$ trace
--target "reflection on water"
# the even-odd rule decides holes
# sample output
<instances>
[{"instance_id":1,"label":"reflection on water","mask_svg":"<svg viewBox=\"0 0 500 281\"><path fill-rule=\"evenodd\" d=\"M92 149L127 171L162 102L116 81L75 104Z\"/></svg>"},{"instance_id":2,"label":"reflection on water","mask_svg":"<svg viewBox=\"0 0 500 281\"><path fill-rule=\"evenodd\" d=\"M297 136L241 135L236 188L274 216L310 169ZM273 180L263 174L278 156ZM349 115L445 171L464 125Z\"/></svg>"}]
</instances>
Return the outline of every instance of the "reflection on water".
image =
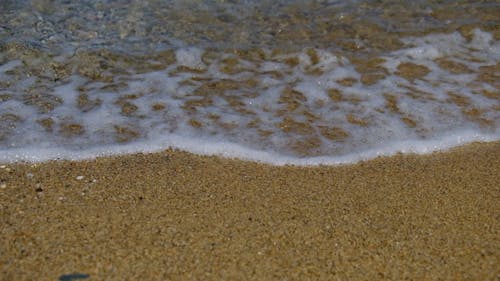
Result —
<instances>
[{"instance_id":1,"label":"reflection on water","mask_svg":"<svg viewBox=\"0 0 500 281\"><path fill-rule=\"evenodd\" d=\"M146 52L169 47L190 44L206 48L288 48L297 50L304 47L335 48L347 51L368 51L400 48L399 37L458 30L465 36L474 28L490 31L498 38L498 7L496 1L286 1L161 1L154 0L142 1L79 1L25 0L21 1L1 1L1 18L0 41L20 41L52 49L62 49L101 47L115 48L124 51Z\"/></svg>"}]
</instances>

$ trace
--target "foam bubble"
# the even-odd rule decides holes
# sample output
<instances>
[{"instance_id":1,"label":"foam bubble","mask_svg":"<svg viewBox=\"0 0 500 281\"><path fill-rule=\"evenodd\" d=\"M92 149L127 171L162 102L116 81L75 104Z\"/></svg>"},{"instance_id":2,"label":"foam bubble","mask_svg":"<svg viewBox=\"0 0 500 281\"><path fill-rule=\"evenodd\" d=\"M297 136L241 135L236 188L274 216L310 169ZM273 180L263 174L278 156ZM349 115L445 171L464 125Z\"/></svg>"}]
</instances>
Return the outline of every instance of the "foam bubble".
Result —
<instances>
[{"instance_id":1,"label":"foam bubble","mask_svg":"<svg viewBox=\"0 0 500 281\"><path fill-rule=\"evenodd\" d=\"M176 59L179 65L181 65L189 67L195 69L200 69L204 68L204 64L201 59L202 53L204 52L200 49L195 47L190 47L188 48L182 48L178 49L175 53Z\"/></svg>"}]
</instances>

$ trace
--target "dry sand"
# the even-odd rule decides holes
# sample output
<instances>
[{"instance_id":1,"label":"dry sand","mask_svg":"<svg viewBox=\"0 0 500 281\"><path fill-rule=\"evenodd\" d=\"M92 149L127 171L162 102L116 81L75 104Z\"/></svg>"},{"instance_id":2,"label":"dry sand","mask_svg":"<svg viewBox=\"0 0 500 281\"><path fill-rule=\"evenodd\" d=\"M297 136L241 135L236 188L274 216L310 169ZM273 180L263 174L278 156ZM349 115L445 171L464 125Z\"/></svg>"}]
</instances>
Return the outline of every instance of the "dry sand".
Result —
<instances>
[{"instance_id":1,"label":"dry sand","mask_svg":"<svg viewBox=\"0 0 500 281\"><path fill-rule=\"evenodd\" d=\"M0 168L0 234L0 280L56 280L65 274L78 273L90 275L87 280L421 280L494 280L500 278L500 238L499 234L500 206L500 142L470 145L447 152L424 156L400 155L346 166L309 168L275 167L235 160L199 156L177 151L97 159L93 161L11 165Z\"/></svg>"}]
</instances>

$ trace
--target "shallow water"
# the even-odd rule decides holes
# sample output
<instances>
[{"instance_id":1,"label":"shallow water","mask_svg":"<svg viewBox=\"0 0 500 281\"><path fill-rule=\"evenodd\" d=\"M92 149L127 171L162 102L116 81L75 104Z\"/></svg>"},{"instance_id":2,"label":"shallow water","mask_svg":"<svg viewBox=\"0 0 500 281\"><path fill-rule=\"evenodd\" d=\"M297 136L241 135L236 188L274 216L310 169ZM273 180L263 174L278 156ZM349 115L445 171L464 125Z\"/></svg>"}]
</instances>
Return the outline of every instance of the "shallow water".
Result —
<instances>
[{"instance_id":1,"label":"shallow water","mask_svg":"<svg viewBox=\"0 0 500 281\"><path fill-rule=\"evenodd\" d=\"M500 140L500 49L497 13L500 7L495 1L148 1L41 1L1 1L0 6L0 135L0 161L38 161L60 158L79 159L103 155L159 150L170 147L206 154L216 154L278 164L328 164L350 162L398 152L428 152L476 141Z\"/></svg>"}]
</instances>

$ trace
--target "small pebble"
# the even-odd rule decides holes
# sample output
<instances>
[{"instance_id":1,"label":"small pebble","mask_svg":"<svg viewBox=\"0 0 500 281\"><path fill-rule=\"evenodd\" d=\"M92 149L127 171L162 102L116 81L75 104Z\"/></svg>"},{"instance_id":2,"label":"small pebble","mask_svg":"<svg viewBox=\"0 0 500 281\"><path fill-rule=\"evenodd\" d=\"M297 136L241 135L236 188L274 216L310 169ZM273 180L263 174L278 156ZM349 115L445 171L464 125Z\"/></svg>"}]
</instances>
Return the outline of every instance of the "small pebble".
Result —
<instances>
[{"instance_id":1,"label":"small pebble","mask_svg":"<svg viewBox=\"0 0 500 281\"><path fill-rule=\"evenodd\" d=\"M77 175L76 180L83 180L84 178L84 176L80 176L82 175L78 176Z\"/></svg>"},{"instance_id":2,"label":"small pebble","mask_svg":"<svg viewBox=\"0 0 500 281\"><path fill-rule=\"evenodd\" d=\"M6 166L5 171L10 172L11 170L8 166L7 168Z\"/></svg>"},{"instance_id":3,"label":"small pebble","mask_svg":"<svg viewBox=\"0 0 500 281\"><path fill-rule=\"evenodd\" d=\"M0 189L4 189L8 186L7 185L6 183L0 183Z\"/></svg>"},{"instance_id":4,"label":"small pebble","mask_svg":"<svg viewBox=\"0 0 500 281\"><path fill-rule=\"evenodd\" d=\"M6 165L0 165L0 169L5 169L6 167Z\"/></svg>"},{"instance_id":5,"label":"small pebble","mask_svg":"<svg viewBox=\"0 0 500 281\"><path fill-rule=\"evenodd\" d=\"M61 281L70 281L80 279L86 279L90 277L91 276L87 274L77 273L74 273L70 274L65 274L60 276L59 279Z\"/></svg>"}]
</instances>

